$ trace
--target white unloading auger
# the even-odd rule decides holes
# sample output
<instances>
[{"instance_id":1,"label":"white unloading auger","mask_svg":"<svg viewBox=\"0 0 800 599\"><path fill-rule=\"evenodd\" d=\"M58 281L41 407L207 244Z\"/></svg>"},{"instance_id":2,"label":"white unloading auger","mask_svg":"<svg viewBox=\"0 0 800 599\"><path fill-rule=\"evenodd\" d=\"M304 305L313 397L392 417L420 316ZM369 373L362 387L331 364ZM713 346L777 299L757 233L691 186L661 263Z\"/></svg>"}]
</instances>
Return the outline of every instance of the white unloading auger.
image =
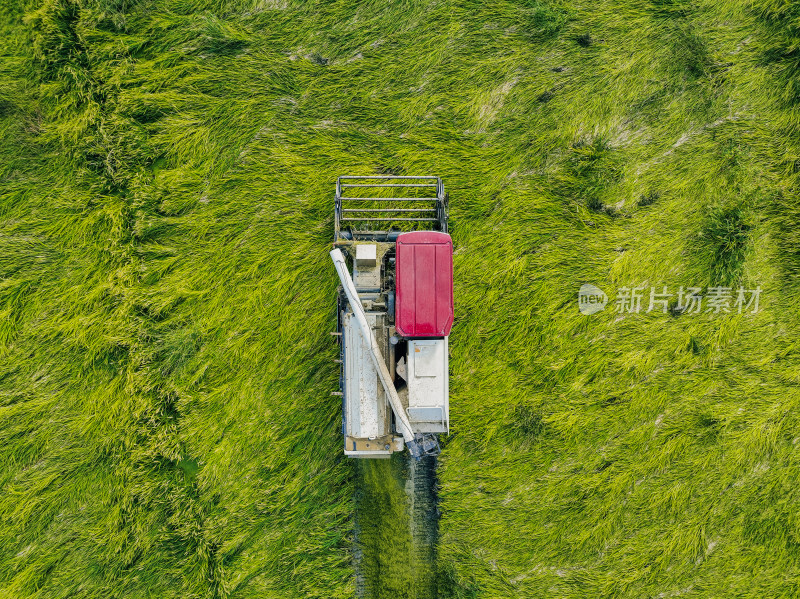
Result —
<instances>
[{"instance_id":1,"label":"white unloading auger","mask_svg":"<svg viewBox=\"0 0 800 599\"><path fill-rule=\"evenodd\" d=\"M370 349L370 353L383 387L388 397L398 425L405 442L409 446L410 452L415 453L416 446L415 436L393 383L376 338L367 321L361 302L346 265L344 256L339 249L334 249L330 253L342 285L362 334Z\"/></svg>"}]
</instances>

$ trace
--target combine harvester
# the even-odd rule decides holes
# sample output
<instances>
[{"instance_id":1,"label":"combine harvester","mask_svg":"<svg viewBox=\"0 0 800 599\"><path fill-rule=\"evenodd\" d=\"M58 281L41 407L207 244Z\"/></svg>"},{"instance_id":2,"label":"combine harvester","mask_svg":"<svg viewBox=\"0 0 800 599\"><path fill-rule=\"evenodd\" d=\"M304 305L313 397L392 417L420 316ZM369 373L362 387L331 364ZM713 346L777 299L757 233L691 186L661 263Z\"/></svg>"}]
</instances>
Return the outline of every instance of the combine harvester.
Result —
<instances>
[{"instance_id":1,"label":"combine harvester","mask_svg":"<svg viewBox=\"0 0 800 599\"><path fill-rule=\"evenodd\" d=\"M338 297L338 330L341 358L340 392L342 396L344 448L347 457L385 458L407 446L415 458L439 453L438 434L449 432L448 377L448 337L453 321L453 278L452 241L448 233L448 199L439 176L340 176L336 182L334 250L330 252L341 282Z\"/></svg>"}]
</instances>

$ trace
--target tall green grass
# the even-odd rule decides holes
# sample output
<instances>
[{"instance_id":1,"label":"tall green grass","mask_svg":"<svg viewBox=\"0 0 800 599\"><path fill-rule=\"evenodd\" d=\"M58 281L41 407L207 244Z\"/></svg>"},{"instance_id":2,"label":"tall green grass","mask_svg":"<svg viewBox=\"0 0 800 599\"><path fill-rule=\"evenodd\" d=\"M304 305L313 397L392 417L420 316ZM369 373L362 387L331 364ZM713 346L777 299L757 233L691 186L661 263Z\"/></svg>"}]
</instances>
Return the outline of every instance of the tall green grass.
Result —
<instances>
[{"instance_id":1,"label":"tall green grass","mask_svg":"<svg viewBox=\"0 0 800 599\"><path fill-rule=\"evenodd\" d=\"M354 593L350 555L355 467L341 456L335 347L326 333L334 327L335 278L326 254L332 234L333 183L338 174L439 174L450 192L456 279L456 316L451 343L451 419L439 470L442 487L439 594L444 597L794 596L797 592L798 298L798 13L791 3L711 0L343 3L266 0L19 0L0 10L0 586L8 597L344 597ZM576 292L587 281L612 293L621 286L762 286L760 314L578 314Z\"/></svg>"}]
</instances>

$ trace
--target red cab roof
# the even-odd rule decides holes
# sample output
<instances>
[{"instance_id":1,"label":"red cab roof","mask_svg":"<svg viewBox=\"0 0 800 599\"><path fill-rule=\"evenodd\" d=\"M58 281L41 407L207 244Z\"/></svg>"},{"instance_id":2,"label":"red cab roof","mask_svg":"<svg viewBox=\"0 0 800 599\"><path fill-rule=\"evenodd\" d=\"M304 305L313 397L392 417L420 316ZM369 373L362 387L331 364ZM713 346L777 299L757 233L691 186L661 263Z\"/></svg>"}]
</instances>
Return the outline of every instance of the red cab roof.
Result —
<instances>
[{"instance_id":1,"label":"red cab roof","mask_svg":"<svg viewBox=\"0 0 800 599\"><path fill-rule=\"evenodd\" d=\"M397 331L404 337L441 337L449 335L453 320L453 250L451 237L445 233L430 231L417 231L400 234L397 239L396 250L396 310L395 323Z\"/></svg>"}]
</instances>

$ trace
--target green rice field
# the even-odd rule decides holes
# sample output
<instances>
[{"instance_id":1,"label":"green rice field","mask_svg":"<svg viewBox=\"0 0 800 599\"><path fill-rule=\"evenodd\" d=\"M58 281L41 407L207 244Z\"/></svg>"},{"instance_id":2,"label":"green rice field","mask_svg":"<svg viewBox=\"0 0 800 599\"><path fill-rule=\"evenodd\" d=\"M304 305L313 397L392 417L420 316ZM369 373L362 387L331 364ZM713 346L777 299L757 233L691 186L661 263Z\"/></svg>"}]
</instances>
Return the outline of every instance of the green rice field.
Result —
<instances>
[{"instance_id":1,"label":"green rice field","mask_svg":"<svg viewBox=\"0 0 800 599\"><path fill-rule=\"evenodd\" d=\"M800 4L790 0L397 0L7 0L0 8L0 598L332 599L355 596L354 536L369 543L359 593L367 597L467 599L544 598L790 598L800 595ZM337 277L330 261L335 177L345 174L439 175L448 191L454 248L455 319L450 340L450 433L436 467L439 521L436 546L420 548L406 527L399 460L359 464L343 456L335 340ZM578 291L586 283L608 294L606 308L590 316L579 312ZM682 310L680 289L700 288L701 310ZM625 289L641 292L641 311L625 303ZM649 302L667 287L663 303Z\"/></svg>"}]
</instances>

